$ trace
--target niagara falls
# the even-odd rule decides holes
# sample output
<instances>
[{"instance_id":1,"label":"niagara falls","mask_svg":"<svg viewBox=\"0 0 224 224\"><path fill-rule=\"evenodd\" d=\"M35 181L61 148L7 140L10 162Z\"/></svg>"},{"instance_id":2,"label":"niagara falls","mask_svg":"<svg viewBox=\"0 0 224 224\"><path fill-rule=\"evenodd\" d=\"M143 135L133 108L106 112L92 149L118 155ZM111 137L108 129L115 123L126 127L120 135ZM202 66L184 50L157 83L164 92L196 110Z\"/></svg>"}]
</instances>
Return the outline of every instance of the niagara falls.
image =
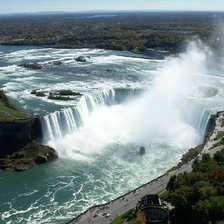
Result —
<instances>
[{"instance_id":1,"label":"niagara falls","mask_svg":"<svg viewBox=\"0 0 224 224\"><path fill-rule=\"evenodd\" d=\"M60 49L26 46L0 46L0 82L5 92L13 103L22 111L31 113L40 116L43 137L43 143L55 149L59 155L59 159L49 163L38 166L21 173L5 172L0 174L1 220L7 223L63 223L78 215L93 205L105 203L140 186L145 183L161 175L180 161L182 155L190 149L202 143L206 133L210 115L224 109L223 101L224 87L222 64L218 67L213 64L214 55L210 48L198 40L189 41L184 51L176 55L167 56L163 59L156 59L126 51L119 51L96 49ZM47 95L64 89L68 89L80 93L74 100L63 101L50 99L46 96L41 97L31 94L32 90L41 91ZM43 70L30 70L17 65L25 62L42 64ZM88 59L84 63L75 61L80 55ZM142 145L145 149L144 155L139 155L139 149ZM60 61L62 65L55 65L53 61Z\"/></svg>"}]
</instances>

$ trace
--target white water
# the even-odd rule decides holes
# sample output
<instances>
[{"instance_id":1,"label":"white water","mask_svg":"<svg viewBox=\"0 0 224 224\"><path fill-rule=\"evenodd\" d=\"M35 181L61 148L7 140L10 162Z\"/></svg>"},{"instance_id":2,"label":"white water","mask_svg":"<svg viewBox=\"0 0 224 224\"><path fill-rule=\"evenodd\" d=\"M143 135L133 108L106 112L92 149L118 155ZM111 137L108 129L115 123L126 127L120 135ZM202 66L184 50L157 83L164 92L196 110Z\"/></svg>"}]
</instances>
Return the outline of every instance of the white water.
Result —
<instances>
[{"instance_id":1,"label":"white water","mask_svg":"<svg viewBox=\"0 0 224 224\"><path fill-rule=\"evenodd\" d=\"M0 177L1 181L0 190L1 205L0 210L0 223L63 223L73 218L89 207L98 204L104 203L139 186L157 177L177 163L189 147L197 145L202 140L209 114L224 109L224 76L222 70L216 71L206 67L209 63L210 51L199 43L192 43L187 51L177 57L169 58L164 61L151 60L140 58L136 55L129 52L124 52L84 49L80 50L66 49L32 49L24 47L14 47L0 46L2 53L0 57L0 84L10 98L20 109L43 116L42 121L45 137L44 141L58 150L60 158L53 162L34 167L26 172L18 173L1 172ZM83 97L70 101L52 101L46 97L40 98L30 94L32 88L48 92L69 89L82 93ZM41 62L44 68L40 71L27 71L14 63ZM92 57L88 63L80 64L75 62L73 58L81 55ZM145 145L146 151L144 156L139 155L138 150L141 145ZM51 60L61 60L64 65L54 66ZM216 88L217 93L204 91Z\"/></svg>"},{"instance_id":2,"label":"white water","mask_svg":"<svg viewBox=\"0 0 224 224\"><path fill-rule=\"evenodd\" d=\"M42 128L44 133L45 139L44 141L48 141L50 139L56 139L61 138L68 134L72 133L78 130L78 128L85 126L88 122L90 117L91 112L95 110L102 105L110 105L115 103L115 97L114 99L115 94L114 90L109 89L109 90L96 91L91 94L87 94L86 96L81 97L77 106L73 107L69 107L65 109L51 113L41 118L42 122Z\"/></svg>"},{"instance_id":3,"label":"white water","mask_svg":"<svg viewBox=\"0 0 224 224\"><path fill-rule=\"evenodd\" d=\"M206 47L202 49L194 42L189 45L186 52L175 58L168 58L158 72L151 88L142 95L132 100L122 104L110 106L114 103L114 92L101 92L94 96L82 97L79 103L75 108L53 113L43 118L46 131L44 135L48 137L48 144L57 150L60 156L67 157L71 157L77 159L77 152L80 159L80 154L87 156L91 154L99 153L107 148L111 144L117 142L124 144L134 143L140 145L149 145L160 142L168 142L179 147L184 147L189 148L199 143L202 139L204 135L209 116L207 110L195 103L191 97L194 85L194 76L205 72L206 59L206 54L211 54Z\"/></svg>"}]
</instances>

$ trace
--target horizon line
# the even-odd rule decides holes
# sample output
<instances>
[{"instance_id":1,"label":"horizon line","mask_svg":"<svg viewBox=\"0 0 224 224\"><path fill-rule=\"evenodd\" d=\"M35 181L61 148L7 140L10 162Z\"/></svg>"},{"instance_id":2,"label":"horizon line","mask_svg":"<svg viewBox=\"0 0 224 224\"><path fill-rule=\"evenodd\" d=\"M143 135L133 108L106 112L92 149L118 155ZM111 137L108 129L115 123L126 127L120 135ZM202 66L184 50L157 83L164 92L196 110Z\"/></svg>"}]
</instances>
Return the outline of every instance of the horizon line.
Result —
<instances>
[{"instance_id":1,"label":"horizon line","mask_svg":"<svg viewBox=\"0 0 224 224\"><path fill-rule=\"evenodd\" d=\"M40 11L22 12L10 12L0 13L0 15L20 15L37 14L73 14L90 13L103 13L107 12L111 13L128 12L209 12L220 13L224 13L224 10L186 10L175 9L173 10L161 10L157 9L159 10L88 10L82 11L84 10L76 11L52 11Z\"/></svg>"}]
</instances>

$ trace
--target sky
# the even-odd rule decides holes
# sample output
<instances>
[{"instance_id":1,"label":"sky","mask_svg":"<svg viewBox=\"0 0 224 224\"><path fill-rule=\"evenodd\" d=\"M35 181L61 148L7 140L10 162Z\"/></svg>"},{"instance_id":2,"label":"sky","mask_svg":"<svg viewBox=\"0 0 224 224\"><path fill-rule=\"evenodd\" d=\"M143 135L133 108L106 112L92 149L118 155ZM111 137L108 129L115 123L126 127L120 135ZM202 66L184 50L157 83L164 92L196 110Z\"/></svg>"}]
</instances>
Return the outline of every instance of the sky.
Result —
<instances>
[{"instance_id":1,"label":"sky","mask_svg":"<svg viewBox=\"0 0 224 224\"><path fill-rule=\"evenodd\" d=\"M79 11L102 10L176 10L213 11L224 11L224 0L0 0L0 13L15 13L34 12L57 11L70 11L75 12Z\"/></svg>"}]
</instances>

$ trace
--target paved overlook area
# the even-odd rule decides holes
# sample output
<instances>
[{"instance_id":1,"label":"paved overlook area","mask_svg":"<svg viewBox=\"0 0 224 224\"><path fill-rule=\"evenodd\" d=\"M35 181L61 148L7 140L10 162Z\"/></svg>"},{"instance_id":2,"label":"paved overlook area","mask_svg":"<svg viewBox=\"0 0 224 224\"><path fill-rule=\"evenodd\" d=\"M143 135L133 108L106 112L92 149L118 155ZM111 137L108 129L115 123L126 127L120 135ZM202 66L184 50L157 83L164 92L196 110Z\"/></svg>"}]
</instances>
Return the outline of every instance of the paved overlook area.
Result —
<instances>
[{"instance_id":1,"label":"paved overlook area","mask_svg":"<svg viewBox=\"0 0 224 224\"><path fill-rule=\"evenodd\" d=\"M192 172L192 166L193 160L189 161L191 162L186 163L179 167L172 169L163 175L128 193L117 198L112 201L105 204L92 207L66 224L109 224L112 220L118 216L122 215L122 214L136 206L137 202L144 196L147 194L155 194L163 190L166 186L171 176L176 175L183 172ZM198 157L200 159L204 153L208 153L212 156L216 152L224 148L224 144L221 144L222 138L220 135L223 131L224 134L224 112L218 112L215 121L215 127L207 142L205 144ZM101 215L105 212L111 214L109 218Z\"/></svg>"}]
</instances>

